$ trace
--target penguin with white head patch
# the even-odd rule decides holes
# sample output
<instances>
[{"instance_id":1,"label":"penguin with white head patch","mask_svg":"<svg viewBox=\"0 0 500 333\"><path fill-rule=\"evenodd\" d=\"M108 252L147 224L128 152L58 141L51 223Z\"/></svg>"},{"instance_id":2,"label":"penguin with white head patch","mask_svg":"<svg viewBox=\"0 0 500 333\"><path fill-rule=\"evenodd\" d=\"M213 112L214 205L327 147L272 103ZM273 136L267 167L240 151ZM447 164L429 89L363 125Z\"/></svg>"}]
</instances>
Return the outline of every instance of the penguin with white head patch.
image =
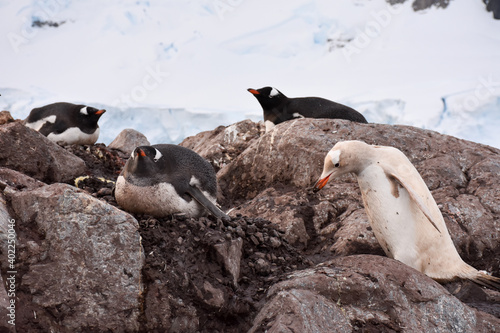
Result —
<instances>
[{"instance_id":1,"label":"penguin with white head patch","mask_svg":"<svg viewBox=\"0 0 500 333\"><path fill-rule=\"evenodd\" d=\"M61 145L65 145L78 144L82 145L87 144L95 144L99 136L99 130L98 121L105 111L84 105L78 105L62 102L60 102L33 109L25 121L25 125L39 132L51 140Z\"/></svg>"},{"instance_id":2,"label":"penguin with white head patch","mask_svg":"<svg viewBox=\"0 0 500 333\"><path fill-rule=\"evenodd\" d=\"M265 87L260 89L248 89L248 91L254 95L262 106L264 115L264 119L266 127L266 133L270 131L274 126L285 121L297 118L321 118L344 119L361 123L367 123L367 121L361 113L349 107L323 98L315 97L289 98L275 88L271 87Z\"/></svg>"},{"instance_id":3,"label":"penguin with white head patch","mask_svg":"<svg viewBox=\"0 0 500 333\"><path fill-rule=\"evenodd\" d=\"M175 214L184 214L189 217L199 217L208 212L218 218L229 217L216 206L217 185L215 171L209 162L190 149L180 146L168 144L159 144L157 145L137 147L125 165L115 185L115 197L118 204L127 211L134 213L148 214L157 217L163 217Z\"/></svg>"},{"instance_id":4,"label":"penguin with white head patch","mask_svg":"<svg viewBox=\"0 0 500 333\"><path fill-rule=\"evenodd\" d=\"M386 255L402 262L440 282L452 281L458 278L471 280L479 284L500 290L500 278L494 277L477 270L463 261L457 251L449 234L442 215L431 193L418 172L405 155L398 149L391 147L369 145L360 141L344 141L336 144L325 157L323 172L314 187L315 192L324 187L330 179L352 172L357 178L366 212L375 235Z\"/></svg>"}]
</instances>

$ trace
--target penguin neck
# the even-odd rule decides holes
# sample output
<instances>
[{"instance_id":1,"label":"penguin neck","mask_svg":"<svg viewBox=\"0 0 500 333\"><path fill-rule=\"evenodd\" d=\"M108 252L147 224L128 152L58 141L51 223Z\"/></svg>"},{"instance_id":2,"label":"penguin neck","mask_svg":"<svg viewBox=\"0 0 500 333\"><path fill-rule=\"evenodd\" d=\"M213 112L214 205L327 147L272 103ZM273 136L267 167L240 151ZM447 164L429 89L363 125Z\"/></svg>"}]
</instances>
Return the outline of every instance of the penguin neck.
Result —
<instances>
[{"instance_id":1,"label":"penguin neck","mask_svg":"<svg viewBox=\"0 0 500 333\"><path fill-rule=\"evenodd\" d=\"M139 161L136 157L136 159L128 162L130 162L124 170L124 176L127 178L134 178L138 179L145 178L149 178L152 176L151 175L155 174L155 171L151 164L147 161Z\"/></svg>"}]
</instances>

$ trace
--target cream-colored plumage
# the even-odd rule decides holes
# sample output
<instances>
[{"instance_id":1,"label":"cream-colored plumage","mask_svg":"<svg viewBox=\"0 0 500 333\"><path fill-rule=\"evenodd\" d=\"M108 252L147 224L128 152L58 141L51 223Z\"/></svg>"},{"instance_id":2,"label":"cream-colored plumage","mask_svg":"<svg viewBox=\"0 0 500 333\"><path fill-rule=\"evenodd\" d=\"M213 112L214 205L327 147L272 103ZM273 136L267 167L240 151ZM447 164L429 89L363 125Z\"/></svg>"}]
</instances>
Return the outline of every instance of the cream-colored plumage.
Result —
<instances>
[{"instance_id":1,"label":"cream-colored plumage","mask_svg":"<svg viewBox=\"0 0 500 333\"><path fill-rule=\"evenodd\" d=\"M336 144L325 158L323 173L315 186L316 191L320 189L331 179L350 172L357 176L366 212L376 237L386 254L390 257L400 261L439 281L449 281L457 278L468 279L498 289L500 285L500 279L484 274L464 262L459 255L452 241L441 213L428 188L418 172L405 155L396 148L370 145L360 141L344 141Z\"/></svg>"}]
</instances>

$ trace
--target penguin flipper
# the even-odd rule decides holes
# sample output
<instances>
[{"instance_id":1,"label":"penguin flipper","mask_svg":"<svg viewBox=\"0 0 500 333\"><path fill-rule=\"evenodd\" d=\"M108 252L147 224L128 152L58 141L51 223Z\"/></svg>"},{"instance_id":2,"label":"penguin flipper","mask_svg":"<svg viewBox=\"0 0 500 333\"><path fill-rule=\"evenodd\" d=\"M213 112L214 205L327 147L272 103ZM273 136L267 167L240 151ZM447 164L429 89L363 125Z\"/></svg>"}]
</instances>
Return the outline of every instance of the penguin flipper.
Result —
<instances>
[{"instance_id":1,"label":"penguin flipper","mask_svg":"<svg viewBox=\"0 0 500 333\"><path fill-rule=\"evenodd\" d=\"M202 206L213 215L217 218L229 218L229 216L227 215L221 210L213 203L209 200L207 198L197 187L192 187L191 185L187 191L188 194L192 197Z\"/></svg>"},{"instance_id":2,"label":"penguin flipper","mask_svg":"<svg viewBox=\"0 0 500 333\"><path fill-rule=\"evenodd\" d=\"M409 194L411 198L416 204L427 218L430 223L434 226L439 233L441 233L429 210L421 198L415 190L405 181L394 172L386 172L387 177L397 182L400 186L406 189Z\"/></svg>"}]
</instances>

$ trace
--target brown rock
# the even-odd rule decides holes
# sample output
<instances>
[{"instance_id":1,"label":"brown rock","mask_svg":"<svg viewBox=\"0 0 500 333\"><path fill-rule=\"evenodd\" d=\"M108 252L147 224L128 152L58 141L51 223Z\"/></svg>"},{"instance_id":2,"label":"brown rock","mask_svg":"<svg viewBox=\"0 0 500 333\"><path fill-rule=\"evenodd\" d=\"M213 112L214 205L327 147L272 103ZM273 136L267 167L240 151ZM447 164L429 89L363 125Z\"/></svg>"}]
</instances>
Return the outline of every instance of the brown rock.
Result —
<instances>
[{"instance_id":1,"label":"brown rock","mask_svg":"<svg viewBox=\"0 0 500 333\"><path fill-rule=\"evenodd\" d=\"M265 130L262 124L257 124L248 119L229 126L218 126L215 130L211 131L202 132L194 136L186 138L180 145L195 151L210 162L214 168L216 172L228 164L251 144L263 134Z\"/></svg>"},{"instance_id":2,"label":"brown rock","mask_svg":"<svg viewBox=\"0 0 500 333\"><path fill-rule=\"evenodd\" d=\"M145 299L145 312L144 310L145 324L142 330L149 332L168 332L177 333L198 332L199 320L196 308L183 303L182 299L174 298L169 291L167 285L163 282L157 280L149 285L147 296Z\"/></svg>"},{"instance_id":3,"label":"brown rock","mask_svg":"<svg viewBox=\"0 0 500 333\"><path fill-rule=\"evenodd\" d=\"M17 239L13 225L15 225L15 221L9 213L6 201L4 195L0 191L0 255L2 259L0 263L3 272L10 272L16 270L9 266L11 264L9 260L12 258L15 263L15 246ZM16 304L16 274L10 273L0 275L0 282L2 283L0 287L0 319L0 332L16 332L15 320ZM11 300L15 302L11 305Z\"/></svg>"},{"instance_id":4,"label":"brown rock","mask_svg":"<svg viewBox=\"0 0 500 333\"><path fill-rule=\"evenodd\" d=\"M37 188L46 185L42 182L11 169L0 167L0 181L3 182L11 187L18 189L29 189L29 190Z\"/></svg>"},{"instance_id":5,"label":"brown rock","mask_svg":"<svg viewBox=\"0 0 500 333\"><path fill-rule=\"evenodd\" d=\"M13 122L15 121L13 117L12 116L9 111L1 111L0 114L0 125L3 125L8 123Z\"/></svg>"},{"instance_id":6,"label":"brown rock","mask_svg":"<svg viewBox=\"0 0 500 333\"><path fill-rule=\"evenodd\" d=\"M140 297L143 290L141 282L141 271L144 260L144 256L140 240L137 221L128 214L92 197L84 192L66 184L54 184L27 191L9 194L12 208L16 216L18 239L17 271L19 272L17 296L19 300L16 328L20 331L32 331L36 326L46 331L71 332L98 331L137 331L140 308Z\"/></svg>"},{"instance_id":7,"label":"brown rock","mask_svg":"<svg viewBox=\"0 0 500 333\"><path fill-rule=\"evenodd\" d=\"M14 122L6 125L0 126L0 145L2 148L0 151L0 166L15 170L34 178L48 183L57 182L67 182L76 177L83 174L86 170L84 161L68 152L39 133L30 129L18 122Z\"/></svg>"},{"instance_id":8,"label":"brown rock","mask_svg":"<svg viewBox=\"0 0 500 333\"><path fill-rule=\"evenodd\" d=\"M232 276L233 280L233 285L237 288L240 271L240 264L242 253L243 240L241 238L237 238L237 239L224 242L220 244L215 244L214 247L220 259L228 273Z\"/></svg>"},{"instance_id":9,"label":"brown rock","mask_svg":"<svg viewBox=\"0 0 500 333\"><path fill-rule=\"evenodd\" d=\"M357 183L352 175L333 180L323 191L315 194L308 190L318 178L322 170L324 157L336 142L346 140L361 140L368 143L395 147L404 152L417 168L430 188L443 213L447 226L460 254L465 261L479 269L485 269L500 277L500 223L499 188L496 184L500 183L500 150L486 146L425 130L407 126L396 126L377 124L360 124L342 120L312 119L299 119L280 124L271 131L257 139L228 165L219 171L218 180L224 200L220 201L225 208L235 207L231 214L239 214L264 217L279 225L281 230L285 231L290 242L301 243L324 259L327 252L344 255L364 253L382 254L370 228L363 208Z\"/></svg>"},{"instance_id":10,"label":"brown rock","mask_svg":"<svg viewBox=\"0 0 500 333\"><path fill-rule=\"evenodd\" d=\"M257 316L250 332L338 332L364 331L387 332L411 331L416 332L494 332L500 325L500 319L473 309L462 303L436 282L424 275L397 261L380 256L360 255L339 258L326 263L321 267L294 272L288 279L273 286L268 293L268 301Z\"/></svg>"},{"instance_id":11,"label":"brown rock","mask_svg":"<svg viewBox=\"0 0 500 333\"><path fill-rule=\"evenodd\" d=\"M145 135L133 129L123 129L119 134L109 145L108 148L118 149L130 155L134 149L139 146L149 146L150 144Z\"/></svg>"}]
</instances>

